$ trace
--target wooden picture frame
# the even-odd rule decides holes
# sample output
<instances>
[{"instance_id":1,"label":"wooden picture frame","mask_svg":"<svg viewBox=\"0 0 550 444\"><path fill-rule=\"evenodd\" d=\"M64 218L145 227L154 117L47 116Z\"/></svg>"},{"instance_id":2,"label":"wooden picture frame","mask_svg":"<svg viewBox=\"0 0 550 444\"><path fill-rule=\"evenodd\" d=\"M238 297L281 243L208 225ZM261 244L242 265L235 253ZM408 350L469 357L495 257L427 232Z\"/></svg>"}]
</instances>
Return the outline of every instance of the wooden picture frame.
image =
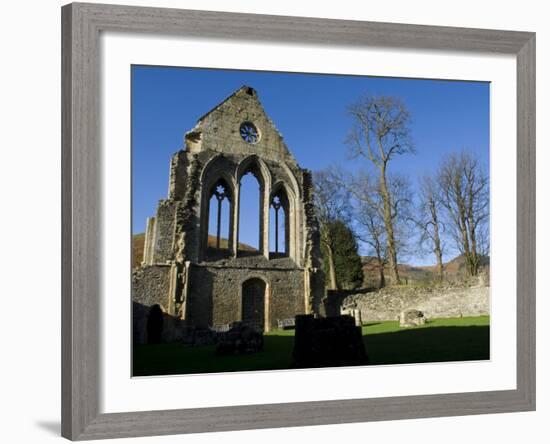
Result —
<instances>
[{"instance_id":1,"label":"wooden picture frame","mask_svg":"<svg viewBox=\"0 0 550 444\"><path fill-rule=\"evenodd\" d=\"M76 3L62 7L62 381L62 436L75 440L313 425L535 410L535 33L276 16ZM232 39L245 37L250 40L308 43L337 46L367 46L507 54L515 56L517 61L517 387L513 390L310 402L117 413L99 413L99 376L100 206L100 106L99 99L100 57L99 34L103 31L164 34Z\"/></svg>"}]
</instances>

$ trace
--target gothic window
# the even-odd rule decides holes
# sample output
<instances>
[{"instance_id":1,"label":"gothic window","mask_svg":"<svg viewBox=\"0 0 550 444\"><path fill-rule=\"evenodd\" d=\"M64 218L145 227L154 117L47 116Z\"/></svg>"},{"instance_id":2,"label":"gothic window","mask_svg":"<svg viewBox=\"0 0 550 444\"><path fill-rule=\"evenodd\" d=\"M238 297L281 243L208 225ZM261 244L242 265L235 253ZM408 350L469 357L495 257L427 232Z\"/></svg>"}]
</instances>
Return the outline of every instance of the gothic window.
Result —
<instances>
[{"instance_id":1,"label":"gothic window","mask_svg":"<svg viewBox=\"0 0 550 444\"><path fill-rule=\"evenodd\" d=\"M231 196L229 188L225 182L220 179L212 188L210 193L209 206L208 239L208 249L216 251L229 250L229 239L230 229L229 225L230 217L230 206Z\"/></svg>"},{"instance_id":2,"label":"gothic window","mask_svg":"<svg viewBox=\"0 0 550 444\"><path fill-rule=\"evenodd\" d=\"M261 212L260 214L261 202L260 183L256 177L251 171L242 176L240 183L239 193L239 202L238 249L240 255L255 254L259 252L261 243L260 242L261 231L260 227L261 221Z\"/></svg>"},{"instance_id":3,"label":"gothic window","mask_svg":"<svg viewBox=\"0 0 550 444\"><path fill-rule=\"evenodd\" d=\"M279 257L288 255L288 232L289 234L288 225L288 199L282 187L272 196L270 203L270 237L269 241L270 245L270 257Z\"/></svg>"},{"instance_id":4,"label":"gothic window","mask_svg":"<svg viewBox=\"0 0 550 444\"><path fill-rule=\"evenodd\" d=\"M260 134L258 130L254 124L250 122L243 122L240 126L239 130L241 137L245 142L249 143L254 144L258 142L260 138Z\"/></svg>"}]
</instances>

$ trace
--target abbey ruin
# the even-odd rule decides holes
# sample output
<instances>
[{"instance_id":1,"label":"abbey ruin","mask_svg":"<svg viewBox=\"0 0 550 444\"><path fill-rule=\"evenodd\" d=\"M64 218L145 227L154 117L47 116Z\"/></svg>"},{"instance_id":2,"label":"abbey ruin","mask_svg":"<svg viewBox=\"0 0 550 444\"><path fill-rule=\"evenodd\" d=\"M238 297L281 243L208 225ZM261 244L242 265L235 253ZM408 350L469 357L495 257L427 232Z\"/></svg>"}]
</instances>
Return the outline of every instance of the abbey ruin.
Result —
<instances>
[{"instance_id":1,"label":"abbey ruin","mask_svg":"<svg viewBox=\"0 0 550 444\"><path fill-rule=\"evenodd\" d=\"M132 297L134 304L134 340L145 342L147 312L153 305L159 305L163 312L188 328L220 328L238 320L262 332L278 327L278 323L297 314L319 313L324 291L324 277L321 267L318 226L314 212L311 173L300 167L260 103L256 91L248 86L243 86L199 119L195 127L185 134L183 149L174 154L170 161L168 197L159 201L155 216L147 219L143 263L132 272ZM257 251L243 250L239 241L240 221L241 178L251 172L259 183L259 247ZM223 215L229 222L228 237L222 236L220 224L223 207L229 212ZM275 233L284 232L284 238L270 243L270 226L275 227Z\"/></svg>"}]
</instances>

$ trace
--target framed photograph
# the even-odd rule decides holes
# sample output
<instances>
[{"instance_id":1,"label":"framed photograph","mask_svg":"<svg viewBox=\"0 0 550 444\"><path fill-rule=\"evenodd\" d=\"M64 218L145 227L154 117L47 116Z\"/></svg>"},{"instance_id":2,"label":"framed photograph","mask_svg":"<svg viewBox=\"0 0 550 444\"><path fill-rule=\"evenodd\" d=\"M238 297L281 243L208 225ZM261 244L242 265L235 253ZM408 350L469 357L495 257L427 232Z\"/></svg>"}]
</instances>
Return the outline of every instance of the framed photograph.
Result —
<instances>
[{"instance_id":1,"label":"framed photograph","mask_svg":"<svg viewBox=\"0 0 550 444\"><path fill-rule=\"evenodd\" d=\"M62 127L63 268L62 321L62 435L75 440L340 423L535 410L535 37L534 33L76 3L62 7L63 104Z\"/></svg>"}]
</instances>

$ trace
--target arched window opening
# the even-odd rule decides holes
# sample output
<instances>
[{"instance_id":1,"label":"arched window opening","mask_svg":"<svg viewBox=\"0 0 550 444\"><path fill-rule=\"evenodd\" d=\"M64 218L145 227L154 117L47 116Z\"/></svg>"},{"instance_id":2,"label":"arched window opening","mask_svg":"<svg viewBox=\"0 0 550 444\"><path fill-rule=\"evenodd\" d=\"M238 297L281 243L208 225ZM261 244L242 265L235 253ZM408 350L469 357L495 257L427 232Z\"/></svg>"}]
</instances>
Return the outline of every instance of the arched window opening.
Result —
<instances>
[{"instance_id":1,"label":"arched window opening","mask_svg":"<svg viewBox=\"0 0 550 444\"><path fill-rule=\"evenodd\" d=\"M209 205L208 238L208 256L217 256L227 254L230 248L229 240L230 238L230 211L231 195L229 187L223 180L219 180L212 188L210 192Z\"/></svg>"},{"instance_id":2,"label":"arched window opening","mask_svg":"<svg viewBox=\"0 0 550 444\"><path fill-rule=\"evenodd\" d=\"M239 203L238 248L239 255L254 255L260 253L261 219L261 201L260 184L257 178L251 171L241 176L240 185Z\"/></svg>"},{"instance_id":3,"label":"arched window opening","mask_svg":"<svg viewBox=\"0 0 550 444\"><path fill-rule=\"evenodd\" d=\"M281 189L272 196L270 203L270 237L269 241L270 247L270 257L273 258L277 257L288 256L288 244L289 240L288 236L289 230L288 211L289 207L288 203L288 199L283 189Z\"/></svg>"}]
</instances>

